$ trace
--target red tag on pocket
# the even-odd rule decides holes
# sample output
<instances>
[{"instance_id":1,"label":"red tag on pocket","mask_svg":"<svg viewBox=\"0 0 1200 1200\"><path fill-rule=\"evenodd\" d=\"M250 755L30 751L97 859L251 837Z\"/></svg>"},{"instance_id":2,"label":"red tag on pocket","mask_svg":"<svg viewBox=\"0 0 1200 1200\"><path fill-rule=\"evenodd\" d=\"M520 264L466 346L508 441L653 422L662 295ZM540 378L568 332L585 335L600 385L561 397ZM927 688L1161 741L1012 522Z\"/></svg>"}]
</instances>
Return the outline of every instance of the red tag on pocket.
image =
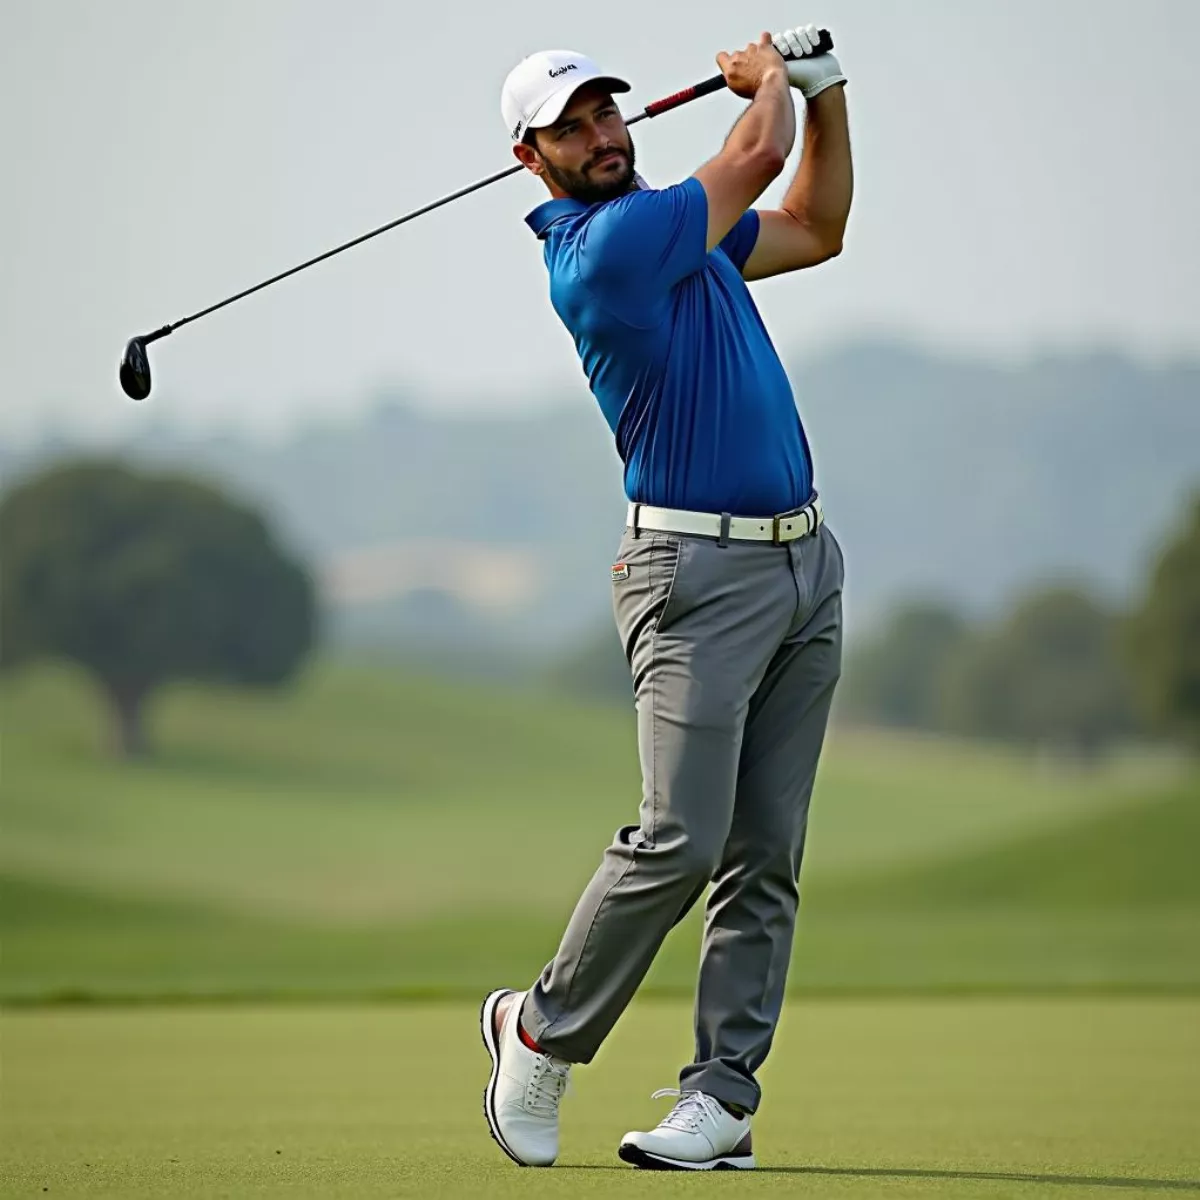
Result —
<instances>
[{"instance_id":1,"label":"red tag on pocket","mask_svg":"<svg viewBox=\"0 0 1200 1200\"><path fill-rule=\"evenodd\" d=\"M618 582L628 579L630 572L628 564L622 562L613 564L611 573L613 582Z\"/></svg>"}]
</instances>

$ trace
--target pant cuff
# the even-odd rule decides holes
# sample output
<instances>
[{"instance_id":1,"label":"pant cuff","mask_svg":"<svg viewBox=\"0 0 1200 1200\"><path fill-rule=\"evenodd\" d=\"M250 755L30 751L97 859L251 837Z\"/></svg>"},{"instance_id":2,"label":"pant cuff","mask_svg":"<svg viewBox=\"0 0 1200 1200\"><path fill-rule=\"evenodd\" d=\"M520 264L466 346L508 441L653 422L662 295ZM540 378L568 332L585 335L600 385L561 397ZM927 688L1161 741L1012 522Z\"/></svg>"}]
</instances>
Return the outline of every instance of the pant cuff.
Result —
<instances>
[{"instance_id":1,"label":"pant cuff","mask_svg":"<svg viewBox=\"0 0 1200 1200\"><path fill-rule=\"evenodd\" d=\"M727 1104L736 1105L752 1114L758 1109L762 1093L756 1083L718 1061L699 1064L691 1064L680 1072L680 1091L701 1091Z\"/></svg>"},{"instance_id":2,"label":"pant cuff","mask_svg":"<svg viewBox=\"0 0 1200 1200\"><path fill-rule=\"evenodd\" d=\"M584 1053L564 1041L555 1038L551 1028L555 1021L545 1016L539 1008L534 997L534 989L530 989L525 996L519 1018L522 1027L544 1052L555 1057L574 1064L588 1064L594 1056L594 1052Z\"/></svg>"}]
</instances>

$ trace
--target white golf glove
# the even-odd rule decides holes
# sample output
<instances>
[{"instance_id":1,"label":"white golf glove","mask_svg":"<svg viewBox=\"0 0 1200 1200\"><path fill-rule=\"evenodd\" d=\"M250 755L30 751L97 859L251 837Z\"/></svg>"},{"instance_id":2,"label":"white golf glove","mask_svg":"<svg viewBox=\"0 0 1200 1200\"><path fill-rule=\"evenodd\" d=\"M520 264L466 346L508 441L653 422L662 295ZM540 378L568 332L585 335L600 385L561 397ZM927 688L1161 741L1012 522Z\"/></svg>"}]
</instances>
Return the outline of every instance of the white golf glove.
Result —
<instances>
[{"instance_id":1,"label":"white golf glove","mask_svg":"<svg viewBox=\"0 0 1200 1200\"><path fill-rule=\"evenodd\" d=\"M789 53L798 56L811 54L818 44L820 36L817 25L807 24L774 35L773 42L776 49L785 57L790 85L801 91L806 100L811 99L830 86L846 82L837 58L831 53L824 53L805 58L788 59Z\"/></svg>"}]
</instances>

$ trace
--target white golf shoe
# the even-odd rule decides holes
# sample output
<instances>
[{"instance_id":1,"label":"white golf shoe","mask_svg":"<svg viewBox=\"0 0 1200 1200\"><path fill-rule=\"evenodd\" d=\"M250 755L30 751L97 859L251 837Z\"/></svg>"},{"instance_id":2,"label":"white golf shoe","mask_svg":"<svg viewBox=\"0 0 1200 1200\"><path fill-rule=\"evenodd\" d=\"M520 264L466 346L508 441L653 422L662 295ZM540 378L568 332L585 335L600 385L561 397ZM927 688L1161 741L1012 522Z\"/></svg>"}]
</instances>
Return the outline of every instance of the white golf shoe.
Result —
<instances>
[{"instance_id":1,"label":"white golf shoe","mask_svg":"<svg viewBox=\"0 0 1200 1200\"><path fill-rule=\"evenodd\" d=\"M522 1166L551 1166L557 1157L559 1145L558 1128L559 1105L568 1083L570 1063L526 1047L518 1032L520 1011L526 994L502 988L487 995L481 1010L481 1036L492 1060L492 1070L484 1095L484 1111L493 1138L513 1161Z\"/></svg>"},{"instance_id":2,"label":"white golf shoe","mask_svg":"<svg viewBox=\"0 0 1200 1200\"><path fill-rule=\"evenodd\" d=\"M629 1132L622 1140L618 1152L621 1159L638 1167L654 1169L703 1170L754 1169L755 1161L751 1147L750 1118L732 1115L714 1098L702 1092L664 1089L654 1093L652 1099L671 1095L679 1097L672 1110L654 1130L646 1132Z\"/></svg>"}]
</instances>

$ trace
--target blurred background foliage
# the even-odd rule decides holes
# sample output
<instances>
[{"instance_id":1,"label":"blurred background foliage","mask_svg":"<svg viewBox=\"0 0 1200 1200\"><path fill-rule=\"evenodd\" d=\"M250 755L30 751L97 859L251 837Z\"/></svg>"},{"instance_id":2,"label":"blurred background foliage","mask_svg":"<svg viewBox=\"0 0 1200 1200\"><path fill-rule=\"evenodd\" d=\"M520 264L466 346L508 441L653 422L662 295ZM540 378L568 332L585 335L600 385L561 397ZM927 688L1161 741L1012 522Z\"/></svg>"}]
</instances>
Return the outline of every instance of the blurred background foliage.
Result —
<instances>
[{"instance_id":1,"label":"blurred background foliage","mask_svg":"<svg viewBox=\"0 0 1200 1200\"><path fill-rule=\"evenodd\" d=\"M272 996L465 995L539 971L612 831L632 818L640 796L630 684L609 613L607 556L619 537L620 479L594 412L479 420L421 417L387 400L363 424L301 432L281 444L188 438L160 427L125 445L90 447L56 439L0 451L0 727L3 737L0 860L0 997L14 1001ZM797 992L1192 990L1200 986L1200 770L1200 440L1180 442L1195 419L1195 369L1141 371L1103 359L994 376L978 367L975 391L1029 417L989 439L958 437L958 409L929 407L912 388L918 376L936 391L945 365L870 347L813 367L846 405L875 415L857 426L817 393L812 421L828 509L849 561L847 661L812 817L792 989ZM670 937L646 984L651 993L691 994L702 914L698 908ZM964 488L944 453L914 466L917 445L972 454L977 487ZM1136 504L1093 467L1122 455L1143 489ZM1091 418L1062 457L1063 412ZM539 867L496 853L520 837ZM1159 424L1125 420L1136 404L1158 408ZM884 408L906 395L902 424Z\"/></svg>"},{"instance_id":2,"label":"blurred background foliage","mask_svg":"<svg viewBox=\"0 0 1200 1200\"><path fill-rule=\"evenodd\" d=\"M231 501L214 488L182 476L149 475L110 461L83 461L54 467L15 489L0 503L0 541L4 567L0 582L0 668L45 659L65 659L86 668L103 691L113 711L117 750L129 756L144 751L143 704L156 688L179 678L276 686L290 679L314 641L315 600L311 577L277 547L261 515Z\"/></svg>"}]
</instances>

